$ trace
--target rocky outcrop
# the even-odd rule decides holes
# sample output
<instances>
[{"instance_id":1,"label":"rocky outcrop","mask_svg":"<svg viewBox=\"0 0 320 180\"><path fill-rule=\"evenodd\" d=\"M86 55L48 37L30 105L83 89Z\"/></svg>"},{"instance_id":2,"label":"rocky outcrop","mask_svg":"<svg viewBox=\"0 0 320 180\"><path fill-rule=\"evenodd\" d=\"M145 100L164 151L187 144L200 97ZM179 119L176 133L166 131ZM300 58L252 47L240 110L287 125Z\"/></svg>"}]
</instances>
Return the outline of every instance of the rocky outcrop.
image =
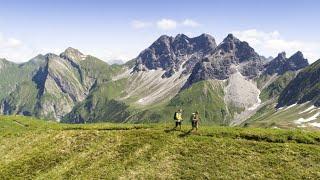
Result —
<instances>
[{"instance_id":1,"label":"rocky outcrop","mask_svg":"<svg viewBox=\"0 0 320 180\"><path fill-rule=\"evenodd\" d=\"M309 65L308 60L304 58L303 54L299 51L293 55L290 58L286 58L286 54L285 52L279 53L277 57L265 65L266 68L265 73L270 75L275 74L281 75L288 71L296 71L306 67Z\"/></svg>"},{"instance_id":2,"label":"rocky outcrop","mask_svg":"<svg viewBox=\"0 0 320 180\"><path fill-rule=\"evenodd\" d=\"M68 48L62 53L60 55L61 58L69 60L73 62L78 62L84 60L85 60L86 56L87 55L85 55L78 50L71 47Z\"/></svg>"},{"instance_id":3,"label":"rocky outcrop","mask_svg":"<svg viewBox=\"0 0 320 180\"><path fill-rule=\"evenodd\" d=\"M216 43L213 37L207 34L203 34L199 36L194 38L190 38L183 34L179 34L175 37L171 37L164 35L154 42L151 46L140 53L136 59L136 63L134 67L134 71L140 71L155 70L160 68L165 70L164 77L169 77L173 75L177 71L180 69L182 64L184 63L184 67L186 67L185 73L190 73L194 65L204 57L214 50L216 46Z\"/></svg>"},{"instance_id":4,"label":"rocky outcrop","mask_svg":"<svg viewBox=\"0 0 320 180\"><path fill-rule=\"evenodd\" d=\"M263 61L259 55L251 48L247 42L241 41L235 37L230 33L223 41L222 43L218 45L216 49L207 57L206 57L201 61L197 63L193 69L191 74L185 87L188 87L194 83L203 80L212 79L216 79L221 80L228 79L233 72L231 65L237 65L238 69L242 75L248 78L252 78L257 76L263 69Z\"/></svg>"}]
</instances>

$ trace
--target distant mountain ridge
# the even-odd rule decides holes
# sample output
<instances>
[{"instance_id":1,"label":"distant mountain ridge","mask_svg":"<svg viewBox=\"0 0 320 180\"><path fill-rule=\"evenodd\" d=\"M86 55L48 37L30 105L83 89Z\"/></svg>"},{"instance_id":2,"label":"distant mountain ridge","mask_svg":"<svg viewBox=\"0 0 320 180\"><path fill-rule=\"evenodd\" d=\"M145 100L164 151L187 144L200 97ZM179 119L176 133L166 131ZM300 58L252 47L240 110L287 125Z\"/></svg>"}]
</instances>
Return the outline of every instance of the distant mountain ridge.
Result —
<instances>
[{"instance_id":1,"label":"distant mountain ridge","mask_svg":"<svg viewBox=\"0 0 320 180\"><path fill-rule=\"evenodd\" d=\"M237 66L241 64L239 70L243 75L248 77L257 76L263 68L263 62L260 56L245 42L243 42L236 38L230 33L215 49L210 55L206 57L201 61L196 64L188 80L188 87L193 83L203 80L212 79L217 79L221 80L229 78L229 76L232 72L232 64Z\"/></svg>"},{"instance_id":2,"label":"distant mountain ridge","mask_svg":"<svg viewBox=\"0 0 320 180\"><path fill-rule=\"evenodd\" d=\"M164 35L154 42L151 46L140 53L136 60L134 71L141 71L161 68L161 69L165 70L164 77L168 77L172 76L175 72L179 70L180 66L184 63L187 73L193 68L194 64L207 55L215 49L216 45L215 39L211 36L207 34L203 34L197 37L190 38L183 34L179 34L175 37L171 37Z\"/></svg>"},{"instance_id":3,"label":"distant mountain ridge","mask_svg":"<svg viewBox=\"0 0 320 180\"><path fill-rule=\"evenodd\" d=\"M275 58L271 60L260 55L246 42L240 40L230 33L222 42L217 45L214 38L206 33L197 37L191 38L181 33L174 37L164 35L160 37L134 59L122 65L110 65L90 55L85 55L78 50L70 47L59 55L53 54L39 55L28 62L18 65L5 60L0 60L0 76L3 80L0 84L0 110L1 114L20 114L34 116L71 123L99 122L103 121L122 122L158 122L170 118L175 109L182 108L188 111L200 110L205 123L210 123L227 125L239 121L243 121L243 117L248 117L254 114L264 103L260 98L261 93L267 91L277 97L283 90L296 73L308 66L308 62L299 51L287 59L285 53L281 53ZM290 78L283 78L290 72ZM16 72L16 74L8 74L8 72ZM277 87L279 81L281 86ZM276 86L276 91L272 90ZM22 74L23 78L19 78Z\"/></svg>"},{"instance_id":4,"label":"distant mountain ridge","mask_svg":"<svg viewBox=\"0 0 320 180\"><path fill-rule=\"evenodd\" d=\"M52 54L40 55L37 56L28 62L21 65L16 65L23 69L27 67L33 67L33 69L30 73L30 79L28 79L22 84L18 85L16 90L12 91L9 96L3 99L0 108L4 114L11 114L15 113L57 119L61 119L66 113L70 112L75 104L85 99L90 89L94 85L96 78L89 72L95 70L91 67L89 71L83 67L86 61L91 61L93 57L84 55L78 50L71 48L67 48L64 52L59 55ZM110 66L105 63L101 62L103 66Z\"/></svg>"},{"instance_id":5,"label":"distant mountain ridge","mask_svg":"<svg viewBox=\"0 0 320 180\"><path fill-rule=\"evenodd\" d=\"M287 71L295 71L303 68L309 65L308 61L303 56L302 52L299 51L297 52L289 58L286 58L286 54L285 52L279 53L277 57L273 60L266 64L266 73L269 74L275 74L273 73L283 74Z\"/></svg>"}]
</instances>

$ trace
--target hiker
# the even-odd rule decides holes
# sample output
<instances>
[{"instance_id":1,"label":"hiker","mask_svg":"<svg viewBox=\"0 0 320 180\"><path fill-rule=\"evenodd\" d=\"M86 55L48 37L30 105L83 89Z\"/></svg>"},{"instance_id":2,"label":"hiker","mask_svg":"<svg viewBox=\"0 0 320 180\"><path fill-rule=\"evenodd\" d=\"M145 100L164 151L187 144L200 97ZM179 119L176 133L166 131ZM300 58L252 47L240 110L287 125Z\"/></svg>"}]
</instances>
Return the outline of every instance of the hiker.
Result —
<instances>
[{"instance_id":1,"label":"hiker","mask_svg":"<svg viewBox=\"0 0 320 180\"><path fill-rule=\"evenodd\" d=\"M182 116L182 109L180 109L174 113L174 120L176 121L175 128L177 128L179 126L180 131L181 129L181 123L183 119Z\"/></svg>"},{"instance_id":2,"label":"hiker","mask_svg":"<svg viewBox=\"0 0 320 180\"><path fill-rule=\"evenodd\" d=\"M192 126L192 130L195 129L196 129L197 132L198 128L198 127L200 119L199 113L197 110L194 114L193 112L191 118Z\"/></svg>"}]
</instances>

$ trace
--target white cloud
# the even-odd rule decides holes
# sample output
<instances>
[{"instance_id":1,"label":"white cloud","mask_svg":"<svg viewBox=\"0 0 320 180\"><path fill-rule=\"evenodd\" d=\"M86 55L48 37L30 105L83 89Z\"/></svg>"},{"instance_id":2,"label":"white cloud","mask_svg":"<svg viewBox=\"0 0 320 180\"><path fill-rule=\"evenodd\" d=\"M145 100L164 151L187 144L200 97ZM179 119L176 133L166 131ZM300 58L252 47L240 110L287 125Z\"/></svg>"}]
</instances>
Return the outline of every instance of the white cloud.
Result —
<instances>
[{"instance_id":1,"label":"white cloud","mask_svg":"<svg viewBox=\"0 0 320 180\"><path fill-rule=\"evenodd\" d=\"M309 61L311 63L320 58L320 51L318 51L320 48L320 43L316 42L308 42L296 40L288 40L284 39L278 31L267 32L261 31L254 29L251 29L242 31L237 31L231 32L241 40L246 41L260 53L266 56L276 56L279 52L286 51L288 56L289 56L298 51L302 51L305 56Z\"/></svg>"},{"instance_id":2,"label":"white cloud","mask_svg":"<svg viewBox=\"0 0 320 180\"><path fill-rule=\"evenodd\" d=\"M26 58L30 58L33 53L34 55L34 49L29 48L22 43L23 42L15 38L9 37L9 38L5 36L0 32L0 58L5 58L11 61L18 62L23 62L29 59Z\"/></svg>"},{"instance_id":3,"label":"white cloud","mask_svg":"<svg viewBox=\"0 0 320 180\"><path fill-rule=\"evenodd\" d=\"M19 40L15 38L7 38L2 35L2 33L0 33L0 48L16 48L21 46L22 44L23 43Z\"/></svg>"},{"instance_id":4,"label":"white cloud","mask_svg":"<svg viewBox=\"0 0 320 180\"><path fill-rule=\"evenodd\" d=\"M49 53L49 52L58 54L62 52L63 50L64 49L56 48L48 48L42 47L38 48L28 45L20 40L16 38L8 38L5 36L0 32L0 58L4 58L10 61L18 63L25 62L29 60L39 54L44 54Z\"/></svg>"},{"instance_id":5,"label":"white cloud","mask_svg":"<svg viewBox=\"0 0 320 180\"><path fill-rule=\"evenodd\" d=\"M134 20L130 23L132 28L136 29L140 29L144 28L153 27L157 28L161 30L165 30L165 31L177 29L179 27L188 27L195 28L200 26L200 23L196 22L195 20L189 19L188 18L183 20L184 21L179 21L172 19L164 18L154 22L150 22L139 20Z\"/></svg>"},{"instance_id":6,"label":"white cloud","mask_svg":"<svg viewBox=\"0 0 320 180\"><path fill-rule=\"evenodd\" d=\"M149 27L153 24L149 22L146 22L138 20L134 20L131 22L131 26L135 29L140 29L144 28Z\"/></svg>"},{"instance_id":7,"label":"white cloud","mask_svg":"<svg viewBox=\"0 0 320 180\"><path fill-rule=\"evenodd\" d=\"M186 19L181 23L183 26L192 27L197 27L201 25L197 22L191 19Z\"/></svg>"},{"instance_id":8,"label":"white cloud","mask_svg":"<svg viewBox=\"0 0 320 180\"><path fill-rule=\"evenodd\" d=\"M171 30L176 28L177 26L177 22L175 20L169 19L162 19L156 22L157 26L157 27L163 30Z\"/></svg>"}]
</instances>

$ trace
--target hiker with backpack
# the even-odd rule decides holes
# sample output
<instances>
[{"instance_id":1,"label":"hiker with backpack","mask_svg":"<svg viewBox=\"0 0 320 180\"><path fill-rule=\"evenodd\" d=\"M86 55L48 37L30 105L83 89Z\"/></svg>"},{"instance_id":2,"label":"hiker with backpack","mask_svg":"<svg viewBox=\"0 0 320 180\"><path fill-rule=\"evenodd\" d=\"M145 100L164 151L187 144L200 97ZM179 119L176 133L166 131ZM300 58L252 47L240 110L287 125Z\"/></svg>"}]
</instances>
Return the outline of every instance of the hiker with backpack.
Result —
<instances>
[{"instance_id":1,"label":"hiker with backpack","mask_svg":"<svg viewBox=\"0 0 320 180\"><path fill-rule=\"evenodd\" d=\"M180 130L181 130L181 124L183 119L182 116L182 109L180 109L174 113L175 127L175 129L178 128L178 125Z\"/></svg>"},{"instance_id":2,"label":"hiker with backpack","mask_svg":"<svg viewBox=\"0 0 320 180\"><path fill-rule=\"evenodd\" d=\"M197 132L200 120L200 116L198 111L194 112L196 113L192 113L191 119L192 125L192 130L195 129L196 129Z\"/></svg>"}]
</instances>

